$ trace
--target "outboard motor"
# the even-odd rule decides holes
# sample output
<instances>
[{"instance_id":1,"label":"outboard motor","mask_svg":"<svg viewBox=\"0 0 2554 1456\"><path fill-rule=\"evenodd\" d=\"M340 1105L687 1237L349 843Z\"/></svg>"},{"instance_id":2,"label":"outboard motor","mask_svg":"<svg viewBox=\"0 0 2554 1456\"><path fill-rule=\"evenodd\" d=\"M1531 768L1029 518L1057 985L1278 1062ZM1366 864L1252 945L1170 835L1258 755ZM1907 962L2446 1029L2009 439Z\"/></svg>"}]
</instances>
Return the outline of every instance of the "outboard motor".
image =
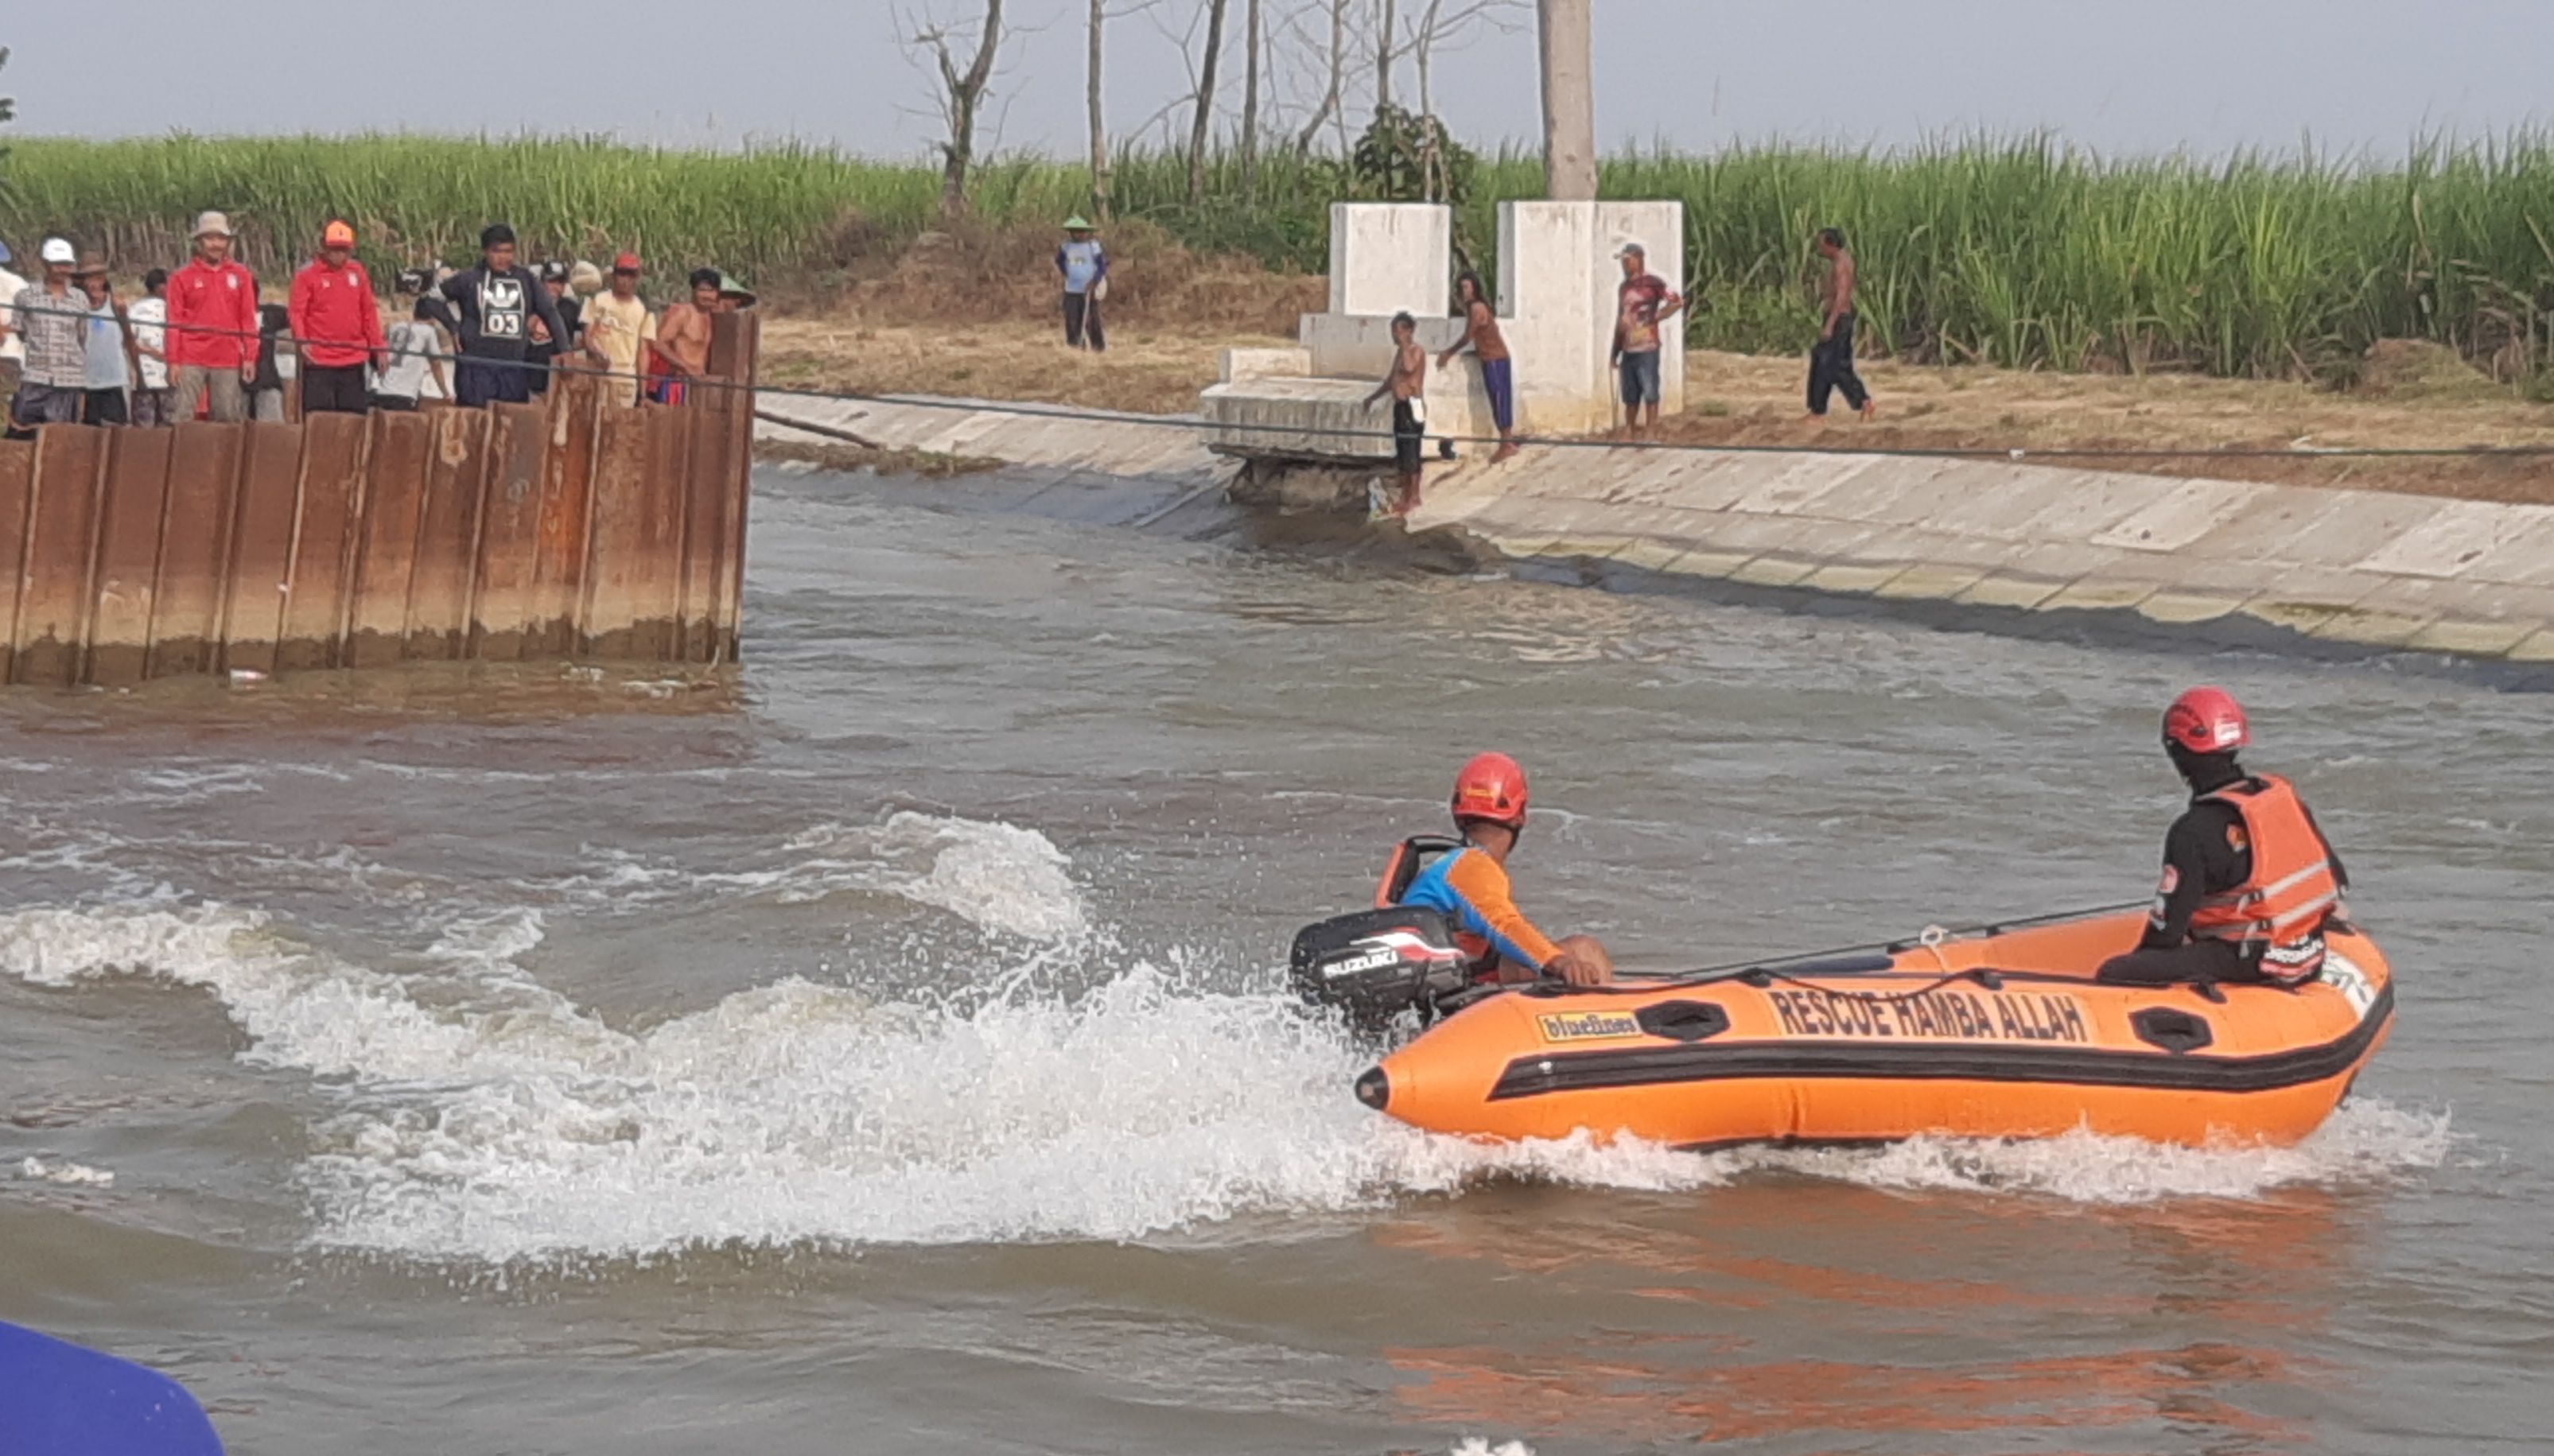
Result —
<instances>
[{"instance_id":1,"label":"outboard motor","mask_svg":"<svg viewBox=\"0 0 2554 1456\"><path fill-rule=\"evenodd\" d=\"M1353 913L1306 927L1295 938L1290 958L1291 981L1297 993L1313 1004L1338 1008L1361 1032L1377 1032L1404 1010L1418 1010L1424 1019L1434 1013L1440 1000L1467 989L1469 960L1442 913L1425 907L1393 907Z\"/></svg>"}]
</instances>

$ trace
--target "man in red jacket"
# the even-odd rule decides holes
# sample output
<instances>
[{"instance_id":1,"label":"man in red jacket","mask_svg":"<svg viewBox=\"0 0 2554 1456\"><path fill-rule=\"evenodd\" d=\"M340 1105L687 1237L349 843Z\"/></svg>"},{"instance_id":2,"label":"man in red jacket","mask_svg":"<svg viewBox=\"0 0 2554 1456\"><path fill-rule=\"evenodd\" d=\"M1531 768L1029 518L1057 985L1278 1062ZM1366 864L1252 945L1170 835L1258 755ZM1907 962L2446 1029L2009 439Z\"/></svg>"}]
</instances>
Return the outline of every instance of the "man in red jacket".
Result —
<instances>
[{"instance_id":1,"label":"man in red jacket","mask_svg":"<svg viewBox=\"0 0 2554 1456\"><path fill-rule=\"evenodd\" d=\"M365 366L384 367L387 362L387 344L367 270L352 258L355 230L342 220L326 224L319 255L296 275L290 298L290 326L302 360L299 376L302 413L331 412L364 413L369 407Z\"/></svg>"},{"instance_id":2,"label":"man in red jacket","mask_svg":"<svg viewBox=\"0 0 2554 1456\"><path fill-rule=\"evenodd\" d=\"M194 234L194 258L170 279L166 351L174 379L174 419L187 422L209 392L212 419L234 423L247 417L246 384L255 376L258 332L256 278L231 258L232 233L225 214L208 210L198 217Z\"/></svg>"}]
</instances>

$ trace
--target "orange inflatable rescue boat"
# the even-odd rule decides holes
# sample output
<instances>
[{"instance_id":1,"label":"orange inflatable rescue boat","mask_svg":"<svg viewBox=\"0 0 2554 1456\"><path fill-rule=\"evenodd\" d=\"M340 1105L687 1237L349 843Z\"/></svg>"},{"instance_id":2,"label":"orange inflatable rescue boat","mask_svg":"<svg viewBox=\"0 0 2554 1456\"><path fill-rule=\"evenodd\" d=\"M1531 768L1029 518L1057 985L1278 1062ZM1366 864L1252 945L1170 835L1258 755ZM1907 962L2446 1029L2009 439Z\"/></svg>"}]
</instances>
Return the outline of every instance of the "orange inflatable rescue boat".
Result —
<instances>
[{"instance_id":1,"label":"orange inflatable rescue boat","mask_svg":"<svg viewBox=\"0 0 2554 1456\"><path fill-rule=\"evenodd\" d=\"M2096 967L2137 944L2144 917L2134 912L1926 936L1865 954L1636 980L1588 991L1541 985L1507 989L1465 988L1452 940L1429 910L1376 910L1308 929L1296 944L1298 987L1374 1025L1401 1007L1453 1007L1354 1082L1364 1104L1430 1131L1499 1139L1560 1138L1581 1130L1698 1149L1748 1143L1874 1143L1927 1134L1994 1139L2048 1137L2080 1129L2166 1143L2293 1143L2320 1127L2387 1037L2393 1000L2388 963L2363 932L2335 925L2321 975L2299 987L2096 984Z\"/></svg>"}]
</instances>

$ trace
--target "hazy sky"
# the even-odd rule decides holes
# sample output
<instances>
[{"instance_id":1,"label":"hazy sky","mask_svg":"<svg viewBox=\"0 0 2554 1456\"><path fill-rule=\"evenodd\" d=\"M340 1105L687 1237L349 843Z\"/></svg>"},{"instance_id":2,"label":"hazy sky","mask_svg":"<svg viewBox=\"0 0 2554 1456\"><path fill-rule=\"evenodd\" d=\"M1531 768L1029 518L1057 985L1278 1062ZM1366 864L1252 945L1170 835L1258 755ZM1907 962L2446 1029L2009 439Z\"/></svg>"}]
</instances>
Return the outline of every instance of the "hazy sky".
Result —
<instances>
[{"instance_id":1,"label":"hazy sky","mask_svg":"<svg viewBox=\"0 0 2554 1456\"><path fill-rule=\"evenodd\" d=\"M1662 139L1689 149L1773 136L1896 145L1954 131L2046 129L2105 151L2288 147L2310 134L2322 145L2396 154L2416 131L2492 133L2544 117L2554 66L2554 0L1595 0L1600 138L1609 146ZM439 7L292 0L229 0L175 24L176 0L110 0L82 5L14 5L0 20L0 43L14 50L0 88L19 97L20 133L113 135L381 129L609 132L629 139L696 143L794 134L884 157L919 155L934 128L927 83L895 42L899 13L964 13L982 0L701 0ZM1073 152L1081 146L1085 0L1009 0L1022 29L997 89L1003 146ZM1533 42L1524 32L1484 37L1437 65L1438 108L1470 140L1528 139L1538 127ZM1179 51L1159 29L1200 9L1204 0L1154 0L1151 12L1114 21L1109 91L1114 124L1131 128L1189 87ZM1314 0L1263 0L1272 18L1309 8ZM1370 107L1371 63L1353 80Z\"/></svg>"}]
</instances>

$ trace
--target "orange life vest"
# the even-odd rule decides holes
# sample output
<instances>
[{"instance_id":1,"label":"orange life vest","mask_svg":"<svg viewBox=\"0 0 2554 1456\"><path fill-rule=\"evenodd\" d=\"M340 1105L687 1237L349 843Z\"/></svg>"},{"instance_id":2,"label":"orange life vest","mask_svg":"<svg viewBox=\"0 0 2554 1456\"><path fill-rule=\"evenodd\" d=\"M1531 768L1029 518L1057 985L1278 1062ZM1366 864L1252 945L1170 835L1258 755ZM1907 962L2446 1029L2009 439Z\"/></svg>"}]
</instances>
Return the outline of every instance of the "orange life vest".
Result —
<instances>
[{"instance_id":1,"label":"orange life vest","mask_svg":"<svg viewBox=\"0 0 2554 1456\"><path fill-rule=\"evenodd\" d=\"M2252 858L2251 876L2241 887L2203 899L2191 919L2191 936L2262 947L2265 970L2282 979L2302 979L2321 967L2320 931L2342 892L2327 847L2289 782L2273 775L2263 775L2201 796L2233 806L2241 816Z\"/></svg>"}]
</instances>

